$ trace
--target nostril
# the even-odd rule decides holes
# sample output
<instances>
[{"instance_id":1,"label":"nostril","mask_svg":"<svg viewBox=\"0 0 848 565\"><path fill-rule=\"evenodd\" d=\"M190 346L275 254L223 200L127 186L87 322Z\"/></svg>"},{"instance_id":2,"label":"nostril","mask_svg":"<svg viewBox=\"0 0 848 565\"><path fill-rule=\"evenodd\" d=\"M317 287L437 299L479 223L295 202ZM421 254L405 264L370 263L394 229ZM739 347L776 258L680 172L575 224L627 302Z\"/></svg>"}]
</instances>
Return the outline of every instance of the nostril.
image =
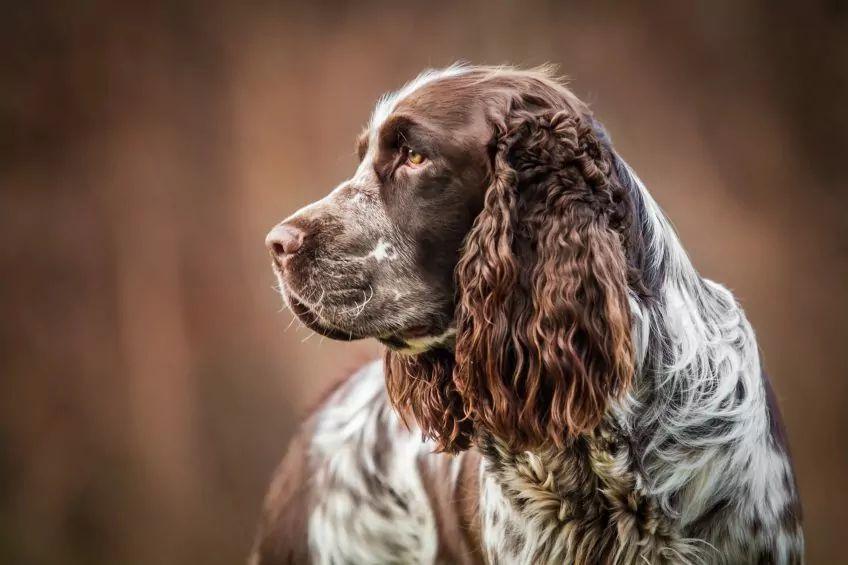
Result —
<instances>
[{"instance_id":1,"label":"nostril","mask_svg":"<svg viewBox=\"0 0 848 565\"><path fill-rule=\"evenodd\" d=\"M281 256L286 254L285 247L281 244L276 242L272 244L272 251L275 255L280 256Z\"/></svg>"},{"instance_id":2,"label":"nostril","mask_svg":"<svg viewBox=\"0 0 848 565\"><path fill-rule=\"evenodd\" d=\"M281 260L287 256L295 254L303 245L304 237L304 232L300 229L294 226L284 224L274 227L266 238L266 245L271 252L276 258Z\"/></svg>"}]
</instances>

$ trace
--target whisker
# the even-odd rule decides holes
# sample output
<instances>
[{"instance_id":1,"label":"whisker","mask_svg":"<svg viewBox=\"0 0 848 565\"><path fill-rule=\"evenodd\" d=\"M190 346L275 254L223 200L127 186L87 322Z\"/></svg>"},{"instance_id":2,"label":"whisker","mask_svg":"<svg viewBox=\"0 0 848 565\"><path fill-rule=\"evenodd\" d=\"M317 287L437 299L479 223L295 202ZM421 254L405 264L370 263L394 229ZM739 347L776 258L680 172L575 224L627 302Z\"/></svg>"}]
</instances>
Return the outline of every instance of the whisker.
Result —
<instances>
[{"instance_id":1,"label":"whisker","mask_svg":"<svg viewBox=\"0 0 848 565\"><path fill-rule=\"evenodd\" d=\"M297 317L294 313L290 311L291 317L291 319L289 323L286 327L284 331L285 332L287 332L298 318Z\"/></svg>"},{"instance_id":2,"label":"whisker","mask_svg":"<svg viewBox=\"0 0 848 565\"><path fill-rule=\"evenodd\" d=\"M370 293L364 301L356 314L353 318L355 319L359 317L364 311L368 303L370 302L374 295L373 287L369 283L369 289ZM365 292L363 289L363 295Z\"/></svg>"}]
</instances>

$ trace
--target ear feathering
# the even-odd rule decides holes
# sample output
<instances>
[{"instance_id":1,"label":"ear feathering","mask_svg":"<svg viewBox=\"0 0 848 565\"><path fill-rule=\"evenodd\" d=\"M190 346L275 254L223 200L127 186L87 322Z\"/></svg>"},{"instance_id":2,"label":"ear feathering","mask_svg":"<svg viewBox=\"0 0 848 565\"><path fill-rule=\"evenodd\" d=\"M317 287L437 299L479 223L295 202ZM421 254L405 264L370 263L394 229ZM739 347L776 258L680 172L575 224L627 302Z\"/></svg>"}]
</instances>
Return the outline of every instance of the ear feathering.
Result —
<instances>
[{"instance_id":1,"label":"ear feathering","mask_svg":"<svg viewBox=\"0 0 848 565\"><path fill-rule=\"evenodd\" d=\"M549 442L561 448L569 438L594 429L602 420L610 400L624 392L632 379L633 365L626 259L621 235L627 221L625 193L610 181L610 162L588 124L568 111L536 113L522 110L510 116L508 129L498 142L493 183L486 194L485 207L468 237L457 271L458 292L456 360L453 380L477 425L518 448L534 447Z\"/></svg>"},{"instance_id":2,"label":"ear feathering","mask_svg":"<svg viewBox=\"0 0 848 565\"><path fill-rule=\"evenodd\" d=\"M425 437L433 439L441 451L455 451L467 448L474 433L491 433L517 449L552 444L561 448L569 439L596 428L612 401L627 392L636 369L631 334L631 295L642 295L632 227L633 202L615 167L616 158L586 106L549 73L488 69L467 80L484 95L487 119L492 128L490 185L485 189L483 207L465 239L455 273L456 297L456 341L454 350L438 349L411 356L388 351L385 364L389 395L396 409L405 417L413 417Z\"/></svg>"},{"instance_id":3,"label":"ear feathering","mask_svg":"<svg viewBox=\"0 0 848 565\"><path fill-rule=\"evenodd\" d=\"M466 238L456 271L456 350L432 350L412 357L388 351L385 363L389 395L400 414L413 417L425 436L435 441L440 451L455 451L467 448L475 432L491 433L517 449L550 444L562 447L569 439L592 430L600 423L611 401L627 391L634 373L629 281L636 280L625 253L633 208L626 189L619 182L613 168L614 156L594 131L590 112L560 84L543 75L507 77L496 74L486 76L497 95L488 101L487 116L493 128L492 175L484 197L483 208Z\"/></svg>"},{"instance_id":4,"label":"ear feathering","mask_svg":"<svg viewBox=\"0 0 848 565\"><path fill-rule=\"evenodd\" d=\"M409 424L408 417L412 416L420 428L424 437L436 441L438 451L459 451L469 448L472 434L472 422L465 412L464 403L453 383L454 358L452 352L445 349L433 349L416 355L400 354L387 350L385 361L385 370L388 396L404 423Z\"/></svg>"}]
</instances>

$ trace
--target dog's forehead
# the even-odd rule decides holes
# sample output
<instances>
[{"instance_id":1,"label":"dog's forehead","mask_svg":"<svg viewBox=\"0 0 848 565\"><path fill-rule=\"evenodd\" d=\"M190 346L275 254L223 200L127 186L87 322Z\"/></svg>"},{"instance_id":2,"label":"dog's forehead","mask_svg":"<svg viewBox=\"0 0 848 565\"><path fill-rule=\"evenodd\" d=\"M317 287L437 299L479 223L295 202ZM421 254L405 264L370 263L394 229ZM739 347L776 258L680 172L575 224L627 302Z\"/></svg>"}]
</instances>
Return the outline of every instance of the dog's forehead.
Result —
<instances>
[{"instance_id":1,"label":"dog's forehead","mask_svg":"<svg viewBox=\"0 0 848 565\"><path fill-rule=\"evenodd\" d=\"M408 119L436 133L435 139L448 140L453 145L472 146L475 142L486 143L490 132L483 112L477 111L481 106L475 103L475 74L472 70L461 67L453 67L440 71L428 71L395 92L383 96L378 102L368 124L357 140L357 150L363 162L375 160L379 146L378 140L385 129L397 117ZM446 136L439 136L438 132L450 134Z\"/></svg>"},{"instance_id":2,"label":"dog's forehead","mask_svg":"<svg viewBox=\"0 0 848 565\"><path fill-rule=\"evenodd\" d=\"M400 114L437 126L442 126L453 128L467 124L475 114L476 102L474 89L469 87L468 81L457 79L439 81L428 84L411 93L396 103L393 115Z\"/></svg>"},{"instance_id":3,"label":"dog's forehead","mask_svg":"<svg viewBox=\"0 0 848 565\"><path fill-rule=\"evenodd\" d=\"M462 65L456 65L443 69L425 71L396 91L383 95L378 101L372 114L369 127L372 132L378 129L395 110L400 103L427 86L449 78L469 73L471 69Z\"/></svg>"}]
</instances>

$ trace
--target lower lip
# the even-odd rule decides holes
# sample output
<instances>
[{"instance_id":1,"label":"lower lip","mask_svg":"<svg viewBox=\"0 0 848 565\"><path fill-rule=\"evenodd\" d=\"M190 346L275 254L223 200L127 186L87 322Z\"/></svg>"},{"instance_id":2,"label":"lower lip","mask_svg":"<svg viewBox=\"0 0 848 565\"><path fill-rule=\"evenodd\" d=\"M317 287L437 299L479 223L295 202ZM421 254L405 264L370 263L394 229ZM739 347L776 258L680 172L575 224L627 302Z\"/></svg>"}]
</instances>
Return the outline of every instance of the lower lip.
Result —
<instances>
[{"instance_id":1,"label":"lower lip","mask_svg":"<svg viewBox=\"0 0 848 565\"><path fill-rule=\"evenodd\" d=\"M361 339L360 337L352 336L347 332L333 328L317 327L314 321L310 324L301 318L302 315L308 317L314 315L307 307L294 297L291 297L293 309L307 326L313 326L313 330L326 336L335 339L348 341L351 339ZM405 339L416 339L432 335L432 327L428 325L420 325L409 328L398 334ZM276 258L273 258L273 266L279 275L283 276L284 271L283 266Z\"/></svg>"},{"instance_id":2,"label":"lower lip","mask_svg":"<svg viewBox=\"0 0 848 565\"><path fill-rule=\"evenodd\" d=\"M350 341L362 338L353 333L338 329L324 326L323 324L319 324L315 318L315 314L311 310L298 300L292 296L289 297L291 309L306 326L317 333L329 338L344 341Z\"/></svg>"},{"instance_id":3,"label":"lower lip","mask_svg":"<svg viewBox=\"0 0 848 565\"><path fill-rule=\"evenodd\" d=\"M401 335L405 338L419 338L431 335L432 331L430 326L421 325L410 328L402 332Z\"/></svg>"}]
</instances>

